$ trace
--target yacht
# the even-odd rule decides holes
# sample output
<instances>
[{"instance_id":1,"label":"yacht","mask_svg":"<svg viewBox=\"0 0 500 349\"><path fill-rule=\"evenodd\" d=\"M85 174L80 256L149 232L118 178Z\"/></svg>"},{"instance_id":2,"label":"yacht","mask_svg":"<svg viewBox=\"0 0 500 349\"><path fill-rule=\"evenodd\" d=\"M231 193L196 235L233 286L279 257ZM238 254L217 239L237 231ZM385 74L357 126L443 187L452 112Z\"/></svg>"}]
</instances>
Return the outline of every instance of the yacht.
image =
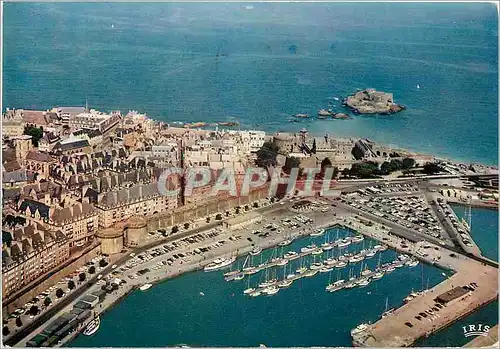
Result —
<instances>
[{"instance_id":1,"label":"yacht","mask_svg":"<svg viewBox=\"0 0 500 349\"><path fill-rule=\"evenodd\" d=\"M371 258L375 256L377 252L376 250L372 250L368 251L365 255L364 254L365 258Z\"/></svg>"},{"instance_id":2,"label":"yacht","mask_svg":"<svg viewBox=\"0 0 500 349\"><path fill-rule=\"evenodd\" d=\"M261 248L257 246L258 247L254 247L252 250L251 252L250 250L250 255L254 256L258 255L262 252L262 248Z\"/></svg>"},{"instance_id":3,"label":"yacht","mask_svg":"<svg viewBox=\"0 0 500 349\"><path fill-rule=\"evenodd\" d=\"M234 280L240 280L244 279L244 274L240 274L236 276L234 276Z\"/></svg>"},{"instance_id":4,"label":"yacht","mask_svg":"<svg viewBox=\"0 0 500 349\"><path fill-rule=\"evenodd\" d=\"M345 261L341 261L337 263L335 267L338 268L342 268L346 266L347 264Z\"/></svg>"},{"instance_id":5,"label":"yacht","mask_svg":"<svg viewBox=\"0 0 500 349\"><path fill-rule=\"evenodd\" d=\"M297 252L293 251L291 251L287 252L284 256L286 258L291 258L297 255Z\"/></svg>"},{"instance_id":6,"label":"yacht","mask_svg":"<svg viewBox=\"0 0 500 349\"><path fill-rule=\"evenodd\" d=\"M372 276L373 279L379 279L383 277L384 276L384 272L382 271L376 271Z\"/></svg>"},{"instance_id":7,"label":"yacht","mask_svg":"<svg viewBox=\"0 0 500 349\"><path fill-rule=\"evenodd\" d=\"M359 334L366 331L368 328L367 324L360 324L355 328L350 331L352 337L353 336Z\"/></svg>"},{"instance_id":8,"label":"yacht","mask_svg":"<svg viewBox=\"0 0 500 349\"><path fill-rule=\"evenodd\" d=\"M369 278L365 278L358 281L357 285L361 287L367 286L370 282L370 279Z\"/></svg>"},{"instance_id":9,"label":"yacht","mask_svg":"<svg viewBox=\"0 0 500 349\"><path fill-rule=\"evenodd\" d=\"M148 284L145 284L139 287L140 290L143 291L144 291L152 287L152 284L146 283Z\"/></svg>"},{"instance_id":10,"label":"yacht","mask_svg":"<svg viewBox=\"0 0 500 349\"><path fill-rule=\"evenodd\" d=\"M349 260L349 263L356 263L361 261L364 260L364 256L358 255L353 257L352 256Z\"/></svg>"},{"instance_id":11,"label":"yacht","mask_svg":"<svg viewBox=\"0 0 500 349\"><path fill-rule=\"evenodd\" d=\"M389 315L395 311L395 309L393 308L390 309L383 312L381 317L383 318Z\"/></svg>"},{"instance_id":12,"label":"yacht","mask_svg":"<svg viewBox=\"0 0 500 349\"><path fill-rule=\"evenodd\" d=\"M256 297L262 294L262 292L257 290L258 291L255 291L248 294L252 297Z\"/></svg>"},{"instance_id":13,"label":"yacht","mask_svg":"<svg viewBox=\"0 0 500 349\"><path fill-rule=\"evenodd\" d=\"M351 239L352 243L358 243L364 240L364 236L362 235L358 235L356 236Z\"/></svg>"},{"instance_id":14,"label":"yacht","mask_svg":"<svg viewBox=\"0 0 500 349\"><path fill-rule=\"evenodd\" d=\"M341 289L345 287L345 280L342 279L337 281L332 284L330 284L326 286L326 290L330 292L334 292Z\"/></svg>"},{"instance_id":15,"label":"yacht","mask_svg":"<svg viewBox=\"0 0 500 349\"><path fill-rule=\"evenodd\" d=\"M332 266L336 264L337 262L338 261L334 258L331 257L322 262L327 266Z\"/></svg>"},{"instance_id":16,"label":"yacht","mask_svg":"<svg viewBox=\"0 0 500 349\"><path fill-rule=\"evenodd\" d=\"M347 283L346 283L344 287L344 288L348 289L353 288L356 286L356 283L351 281Z\"/></svg>"},{"instance_id":17,"label":"yacht","mask_svg":"<svg viewBox=\"0 0 500 349\"><path fill-rule=\"evenodd\" d=\"M342 248L349 246L351 243L351 241L347 239L343 239L338 243L337 247Z\"/></svg>"},{"instance_id":18,"label":"yacht","mask_svg":"<svg viewBox=\"0 0 500 349\"><path fill-rule=\"evenodd\" d=\"M395 268L400 268L404 266L404 263L397 263L395 264L394 265Z\"/></svg>"},{"instance_id":19,"label":"yacht","mask_svg":"<svg viewBox=\"0 0 500 349\"><path fill-rule=\"evenodd\" d=\"M270 279L270 280L263 282L259 284L259 287L264 288L266 288L274 284L277 280L275 279Z\"/></svg>"},{"instance_id":20,"label":"yacht","mask_svg":"<svg viewBox=\"0 0 500 349\"><path fill-rule=\"evenodd\" d=\"M248 288L244 290L243 293L245 294L249 294L255 291L255 288Z\"/></svg>"},{"instance_id":21,"label":"yacht","mask_svg":"<svg viewBox=\"0 0 500 349\"><path fill-rule=\"evenodd\" d=\"M323 229L318 229L313 232L309 234L311 235L309 236L313 237L320 236L324 234L325 230Z\"/></svg>"},{"instance_id":22,"label":"yacht","mask_svg":"<svg viewBox=\"0 0 500 349\"><path fill-rule=\"evenodd\" d=\"M100 326L100 320L99 316L98 316L89 322L85 329L84 328L83 334L87 336L90 336L96 333Z\"/></svg>"},{"instance_id":23,"label":"yacht","mask_svg":"<svg viewBox=\"0 0 500 349\"><path fill-rule=\"evenodd\" d=\"M232 271L224 273L225 278L226 277L235 276L239 274L240 272L237 270L233 270L235 271Z\"/></svg>"},{"instance_id":24,"label":"yacht","mask_svg":"<svg viewBox=\"0 0 500 349\"><path fill-rule=\"evenodd\" d=\"M282 259L275 264L278 266L283 266L287 264L288 263L288 259L282 258L284 259Z\"/></svg>"},{"instance_id":25,"label":"yacht","mask_svg":"<svg viewBox=\"0 0 500 349\"><path fill-rule=\"evenodd\" d=\"M415 293L416 292L411 292L408 296L404 298L404 303L406 303L412 300L417 297L420 293L419 292Z\"/></svg>"},{"instance_id":26,"label":"yacht","mask_svg":"<svg viewBox=\"0 0 500 349\"><path fill-rule=\"evenodd\" d=\"M414 267L419 264L419 261L417 259L413 259L408 261L407 260L406 265L410 267Z\"/></svg>"},{"instance_id":27,"label":"yacht","mask_svg":"<svg viewBox=\"0 0 500 349\"><path fill-rule=\"evenodd\" d=\"M323 253L323 250L320 248L318 248L314 250L310 253L313 255L318 255Z\"/></svg>"},{"instance_id":28,"label":"yacht","mask_svg":"<svg viewBox=\"0 0 500 349\"><path fill-rule=\"evenodd\" d=\"M205 266L204 271L206 271L206 272L215 270L222 269L229 266L235 261L236 261L236 255L232 257L227 259L225 258L221 258L217 259Z\"/></svg>"},{"instance_id":29,"label":"yacht","mask_svg":"<svg viewBox=\"0 0 500 349\"><path fill-rule=\"evenodd\" d=\"M290 286L293 282L293 280L289 279L285 280L283 280L276 285L280 288L285 288Z\"/></svg>"},{"instance_id":30,"label":"yacht","mask_svg":"<svg viewBox=\"0 0 500 349\"><path fill-rule=\"evenodd\" d=\"M361 273L362 276L365 276L370 274L373 272L369 269L364 269Z\"/></svg>"},{"instance_id":31,"label":"yacht","mask_svg":"<svg viewBox=\"0 0 500 349\"><path fill-rule=\"evenodd\" d=\"M273 295L279 292L279 288L276 286L270 286L272 287L265 288L262 292L267 294L268 295Z\"/></svg>"},{"instance_id":32,"label":"yacht","mask_svg":"<svg viewBox=\"0 0 500 349\"><path fill-rule=\"evenodd\" d=\"M302 253L306 253L314 251L316 249L316 245L312 244L313 245L309 245L305 247L302 247L301 250Z\"/></svg>"},{"instance_id":33,"label":"yacht","mask_svg":"<svg viewBox=\"0 0 500 349\"><path fill-rule=\"evenodd\" d=\"M319 272L322 273L326 273L332 271L333 267L322 267L323 268L319 269Z\"/></svg>"},{"instance_id":34,"label":"yacht","mask_svg":"<svg viewBox=\"0 0 500 349\"><path fill-rule=\"evenodd\" d=\"M250 275L254 274L258 272L258 269L257 269L253 267L248 269L244 272L249 275Z\"/></svg>"},{"instance_id":35,"label":"yacht","mask_svg":"<svg viewBox=\"0 0 500 349\"><path fill-rule=\"evenodd\" d=\"M288 274L286 277L286 279L291 279L295 278L295 274Z\"/></svg>"},{"instance_id":36,"label":"yacht","mask_svg":"<svg viewBox=\"0 0 500 349\"><path fill-rule=\"evenodd\" d=\"M299 268L295 271L299 274L304 274L307 270L307 268L305 267L301 267Z\"/></svg>"},{"instance_id":37,"label":"yacht","mask_svg":"<svg viewBox=\"0 0 500 349\"><path fill-rule=\"evenodd\" d=\"M311 277L317 274L318 272L318 270L316 269L311 269L304 273L304 276L309 277Z\"/></svg>"},{"instance_id":38,"label":"yacht","mask_svg":"<svg viewBox=\"0 0 500 349\"><path fill-rule=\"evenodd\" d=\"M395 270L395 267L391 265L392 266L386 267L388 268L384 271L387 273L389 273Z\"/></svg>"},{"instance_id":39,"label":"yacht","mask_svg":"<svg viewBox=\"0 0 500 349\"><path fill-rule=\"evenodd\" d=\"M323 266L323 264L318 262L315 262L311 264L310 269L313 270L321 269Z\"/></svg>"},{"instance_id":40,"label":"yacht","mask_svg":"<svg viewBox=\"0 0 500 349\"><path fill-rule=\"evenodd\" d=\"M333 247L330 243L326 242L322 244L321 247L324 251L327 251L333 249Z\"/></svg>"}]
</instances>

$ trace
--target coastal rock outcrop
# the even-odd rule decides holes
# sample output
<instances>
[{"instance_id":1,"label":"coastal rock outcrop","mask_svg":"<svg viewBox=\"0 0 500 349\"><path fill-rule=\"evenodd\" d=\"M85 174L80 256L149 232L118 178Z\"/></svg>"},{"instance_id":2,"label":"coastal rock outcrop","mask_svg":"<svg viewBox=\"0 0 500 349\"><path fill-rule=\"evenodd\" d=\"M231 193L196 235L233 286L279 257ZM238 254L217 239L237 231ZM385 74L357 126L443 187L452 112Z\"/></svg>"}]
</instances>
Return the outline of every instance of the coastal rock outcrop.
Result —
<instances>
[{"instance_id":1,"label":"coastal rock outcrop","mask_svg":"<svg viewBox=\"0 0 500 349\"><path fill-rule=\"evenodd\" d=\"M363 114L391 114L399 112L406 108L393 102L393 94L374 90L376 89L365 89L345 98L343 104L352 109L354 113Z\"/></svg>"}]
</instances>

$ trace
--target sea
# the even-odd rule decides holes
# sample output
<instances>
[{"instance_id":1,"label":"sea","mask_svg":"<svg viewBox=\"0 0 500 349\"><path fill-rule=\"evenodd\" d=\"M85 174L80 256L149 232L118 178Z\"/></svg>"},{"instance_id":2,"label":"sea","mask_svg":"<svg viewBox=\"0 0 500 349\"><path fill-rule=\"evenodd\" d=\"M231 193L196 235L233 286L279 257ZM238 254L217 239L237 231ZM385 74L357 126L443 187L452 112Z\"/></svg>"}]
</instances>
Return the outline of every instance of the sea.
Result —
<instances>
[{"instance_id":1,"label":"sea","mask_svg":"<svg viewBox=\"0 0 500 349\"><path fill-rule=\"evenodd\" d=\"M115 3L35 3L3 3L3 108L47 109L58 106L88 106L102 111L135 110L169 123L238 121L242 129L254 128L272 132L296 132L304 128L312 134L342 137L365 137L378 142L461 161L498 165L498 19L496 5L489 3ZM221 272L195 272L164 282L144 292L134 292L105 313L98 332L92 337L79 336L68 345L78 347L107 346L167 346L183 344L191 346L350 346L349 329L360 323L376 321L385 309L398 306L409 292L437 284L446 277L441 270L422 264L416 267L399 269L367 287L329 294L324 289L331 276L325 274L301 280L274 296L250 299L242 294L246 281L225 282ZM395 101L408 107L404 112L386 116L353 116L348 120L320 120L314 117L295 123L290 121L292 114L305 113L314 116L321 107L349 113L341 104L342 98L366 87L393 93ZM494 325L498 322L498 303L494 303L429 338L422 344L435 346L462 345L470 339L464 338L460 325L478 322ZM485 255L498 260L498 212L473 209L472 233ZM397 257L392 250L383 253L383 260ZM290 248L309 243L308 239L296 242ZM376 258L367 262L372 269Z\"/></svg>"},{"instance_id":2,"label":"sea","mask_svg":"<svg viewBox=\"0 0 500 349\"><path fill-rule=\"evenodd\" d=\"M491 3L164 3L4 3L3 108L47 109L56 106L88 106L100 110L136 110L170 123L236 121L244 128L256 128L271 132L284 131L296 132L304 128L313 134L343 137L364 137L387 144L466 162L479 162L490 165L498 164L498 21L496 5ZM320 120L313 118L296 123L288 122L293 114L306 113L314 117L319 109L330 107L336 111L346 111L341 105L341 98L365 88L373 88L393 93L395 101L408 107L404 112L387 116L354 116L349 120Z\"/></svg>"}]
</instances>

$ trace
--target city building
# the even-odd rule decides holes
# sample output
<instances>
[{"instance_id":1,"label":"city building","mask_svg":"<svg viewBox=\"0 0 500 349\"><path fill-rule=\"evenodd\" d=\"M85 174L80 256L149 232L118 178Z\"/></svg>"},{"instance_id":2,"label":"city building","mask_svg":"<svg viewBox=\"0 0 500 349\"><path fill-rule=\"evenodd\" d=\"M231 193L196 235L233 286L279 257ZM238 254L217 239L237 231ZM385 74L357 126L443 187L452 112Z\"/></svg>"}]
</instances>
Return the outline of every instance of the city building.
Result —
<instances>
[{"instance_id":1,"label":"city building","mask_svg":"<svg viewBox=\"0 0 500 349\"><path fill-rule=\"evenodd\" d=\"M2 228L3 237L2 258L2 292L4 299L8 296L25 285L33 281L40 276L66 261L69 257L69 240L61 230L51 230L46 228L41 224L32 222L25 226L19 226L9 227L4 224Z\"/></svg>"}]
</instances>

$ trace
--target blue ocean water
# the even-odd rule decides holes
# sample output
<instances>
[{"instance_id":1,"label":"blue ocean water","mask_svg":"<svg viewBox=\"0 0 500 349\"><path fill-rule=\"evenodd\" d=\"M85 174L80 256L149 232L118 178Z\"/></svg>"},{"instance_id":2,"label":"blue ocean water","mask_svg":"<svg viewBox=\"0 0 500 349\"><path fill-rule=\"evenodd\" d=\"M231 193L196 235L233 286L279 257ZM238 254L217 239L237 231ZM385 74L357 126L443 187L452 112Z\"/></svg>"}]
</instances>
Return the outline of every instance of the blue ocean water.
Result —
<instances>
[{"instance_id":1,"label":"blue ocean water","mask_svg":"<svg viewBox=\"0 0 500 349\"><path fill-rule=\"evenodd\" d=\"M106 313L101 322L101 329L91 337L81 335L68 345L76 347L111 346L148 346L157 347L184 344L191 346L256 346L263 344L270 346L351 346L350 329L363 322L375 322L386 309L386 300L389 309L401 305L404 298L413 290L431 287L444 279L443 271L421 264L413 268L403 267L363 288L357 288L330 293L325 291L326 284L340 278L348 278L350 273L359 274L362 265L356 264L352 268L336 269L330 274L318 274L313 277L300 279L276 295L251 298L242 293L249 285L254 286L266 278L263 272L241 281L225 282L222 271L207 273L202 271L190 273L155 286L146 292L135 291ZM313 242L317 244L324 242L325 236L314 239L304 238L276 252L272 249L264 251L263 255L254 257L253 264L258 264L275 253L281 254L289 250L299 251L301 247ZM298 259L284 268L269 272L274 276L275 271L279 278L300 266ZM358 251L364 247L374 246L376 242L366 239L363 243L350 246L342 251ZM398 258L394 251L388 250L381 255L380 263ZM372 271L379 262L379 256L364 261ZM336 237L336 230L331 230L330 241ZM339 230L340 238L350 233ZM310 256L309 261L304 261L308 266L314 259ZM243 263L243 257L239 262L240 268ZM323 254L320 259L327 259Z\"/></svg>"},{"instance_id":2,"label":"blue ocean water","mask_svg":"<svg viewBox=\"0 0 500 349\"><path fill-rule=\"evenodd\" d=\"M482 3L429 4L417 3L165 3L143 4L121 3L6 3L4 7L4 107L29 108L48 108L55 105L84 105L86 97L90 106L103 110L118 110L138 109L158 119L169 121L215 121L238 120L243 127L256 127L269 131L306 129L317 134L329 133L338 136L362 136L390 144L461 160L497 164L498 144L498 66L497 12L494 4ZM390 116L356 116L351 120L306 120L300 123L289 123L290 114L303 112L313 115L331 101L339 112L343 108L332 97L342 97L366 86L392 92L396 101L409 107L402 113Z\"/></svg>"}]
</instances>

